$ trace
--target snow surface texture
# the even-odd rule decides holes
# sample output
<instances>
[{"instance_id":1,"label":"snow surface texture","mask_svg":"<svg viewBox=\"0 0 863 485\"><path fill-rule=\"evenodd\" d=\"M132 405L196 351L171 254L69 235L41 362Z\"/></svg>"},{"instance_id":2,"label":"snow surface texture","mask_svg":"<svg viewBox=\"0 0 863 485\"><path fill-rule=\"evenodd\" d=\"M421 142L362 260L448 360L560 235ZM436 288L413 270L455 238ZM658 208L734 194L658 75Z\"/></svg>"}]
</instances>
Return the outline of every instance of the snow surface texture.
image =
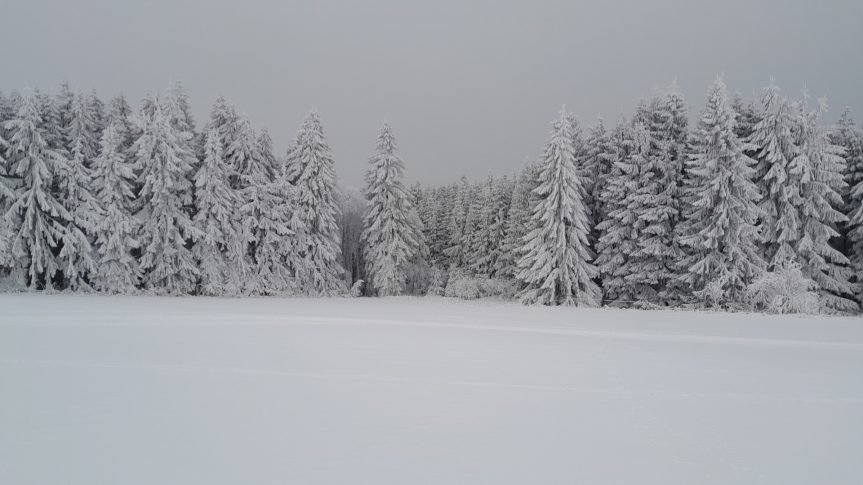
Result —
<instances>
[{"instance_id":1,"label":"snow surface texture","mask_svg":"<svg viewBox=\"0 0 863 485\"><path fill-rule=\"evenodd\" d=\"M861 319L570 308L539 308L484 301L469 303L437 298L339 299L239 299L24 295L0 295L0 484L46 484L96 485L207 484L664 484L859 484L863 471L863 324Z\"/></svg>"}]
</instances>

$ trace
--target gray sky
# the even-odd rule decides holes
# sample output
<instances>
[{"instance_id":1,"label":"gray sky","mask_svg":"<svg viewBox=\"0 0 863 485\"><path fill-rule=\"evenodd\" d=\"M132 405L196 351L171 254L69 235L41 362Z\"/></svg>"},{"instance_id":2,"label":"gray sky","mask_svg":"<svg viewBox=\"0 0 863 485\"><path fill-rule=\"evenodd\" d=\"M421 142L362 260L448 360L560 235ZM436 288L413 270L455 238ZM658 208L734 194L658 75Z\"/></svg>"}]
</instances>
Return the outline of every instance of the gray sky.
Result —
<instances>
[{"instance_id":1,"label":"gray sky","mask_svg":"<svg viewBox=\"0 0 863 485\"><path fill-rule=\"evenodd\" d=\"M615 1L396 0L336 1L222 0L199 1L157 0L130 2L112 0L2 0L0 89L7 91L31 85L53 90L66 78L75 88L94 89L105 99L123 90L135 107L142 95L162 90L175 78L188 87L200 126L217 94L223 94L259 127L269 127L281 155L310 107L320 111L336 158L337 172L346 182L359 185L381 121L387 116L399 140L409 179L432 183L449 182L464 173L472 178L511 172L540 151L555 113L563 103L588 124L601 114L609 123L632 110L638 99L677 80L694 111L700 110L709 82L721 72L731 89L752 96L774 75L786 94L796 97L806 85L813 96L828 95L833 120L846 105L863 121L863 0L688 1L684 0Z\"/></svg>"}]
</instances>

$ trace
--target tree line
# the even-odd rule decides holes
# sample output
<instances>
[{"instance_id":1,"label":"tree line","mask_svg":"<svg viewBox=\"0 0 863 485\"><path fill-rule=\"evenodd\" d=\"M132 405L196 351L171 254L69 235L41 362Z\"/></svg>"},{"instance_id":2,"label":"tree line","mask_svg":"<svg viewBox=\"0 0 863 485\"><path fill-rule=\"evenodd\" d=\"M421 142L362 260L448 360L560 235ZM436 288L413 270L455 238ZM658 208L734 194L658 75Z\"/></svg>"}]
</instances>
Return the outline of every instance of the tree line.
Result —
<instances>
[{"instance_id":1,"label":"tree line","mask_svg":"<svg viewBox=\"0 0 863 485\"><path fill-rule=\"evenodd\" d=\"M856 312L863 297L863 133L846 111L834 127L823 123L826 103L786 99L772 82L754 102L730 95L721 79L714 81L696 125L690 127L688 106L676 85L639 103L633 115L609 127L601 120L586 129L569 110L562 109L537 160L526 160L520 172L473 183L464 178L451 185L405 187L403 162L391 127L384 122L368 166L362 193L340 186L321 120L314 111L307 116L284 157L275 157L267 130L257 130L222 97L217 99L204 126L197 129L183 85L173 84L163 97L146 97L135 111L121 95L104 104L94 93L73 92L65 83L56 95L38 91L0 97L0 274L11 288L130 293L230 295L440 294L468 298L489 295L517 298L527 304L655 307L686 306L793 311Z\"/></svg>"}]
</instances>

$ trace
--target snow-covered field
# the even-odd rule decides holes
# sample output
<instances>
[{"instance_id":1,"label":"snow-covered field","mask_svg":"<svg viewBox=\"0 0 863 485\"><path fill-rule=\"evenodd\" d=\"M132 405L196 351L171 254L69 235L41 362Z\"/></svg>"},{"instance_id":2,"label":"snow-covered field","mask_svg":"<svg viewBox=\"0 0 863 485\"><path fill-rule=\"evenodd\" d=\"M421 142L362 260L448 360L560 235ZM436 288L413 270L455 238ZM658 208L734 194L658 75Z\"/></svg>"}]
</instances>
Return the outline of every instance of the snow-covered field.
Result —
<instances>
[{"instance_id":1,"label":"snow-covered field","mask_svg":"<svg viewBox=\"0 0 863 485\"><path fill-rule=\"evenodd\" d=\"M237 299L24 295L0 295L0 481L3 485L368 484L859 484L863 475L863 319L521 307L515 304L434 299Z\"/></svg>"}]
</instances>

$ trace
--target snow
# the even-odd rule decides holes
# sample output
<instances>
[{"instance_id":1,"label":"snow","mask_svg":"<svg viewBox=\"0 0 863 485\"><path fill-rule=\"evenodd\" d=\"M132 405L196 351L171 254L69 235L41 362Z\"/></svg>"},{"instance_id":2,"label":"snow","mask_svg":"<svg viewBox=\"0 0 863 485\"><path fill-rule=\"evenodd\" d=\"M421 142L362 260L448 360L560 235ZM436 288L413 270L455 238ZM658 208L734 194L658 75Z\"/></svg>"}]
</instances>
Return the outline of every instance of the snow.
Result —
<instances>
[{"instance_id":1,"label":"snow","mask_svg":"<svg viewBox=\"0 0 863 485\"><path fill-rule=\"evenodd\" d=\"M0 481L5 485L46 484L371 484L694 484L857 484L863 473L863 320L844 318L572 308L541 308L489 301L465 302L443 298L277 299L238 299L9 294L0 296Z\"/></svg>"}]
</instances>

